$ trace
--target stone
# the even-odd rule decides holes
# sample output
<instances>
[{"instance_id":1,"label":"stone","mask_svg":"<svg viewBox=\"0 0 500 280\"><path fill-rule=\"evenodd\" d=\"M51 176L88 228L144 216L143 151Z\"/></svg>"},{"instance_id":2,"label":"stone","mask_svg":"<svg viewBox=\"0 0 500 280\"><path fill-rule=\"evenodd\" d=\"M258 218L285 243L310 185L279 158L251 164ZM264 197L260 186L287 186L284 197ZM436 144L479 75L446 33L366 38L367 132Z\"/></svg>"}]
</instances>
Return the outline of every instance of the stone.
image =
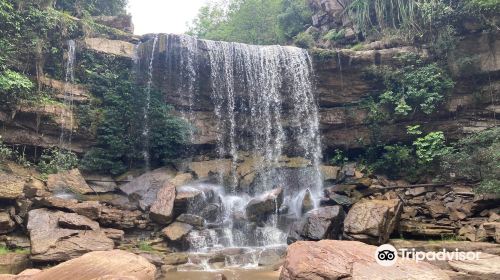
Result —
<instances>
[{"instance_id":1,"label":"stone","mask_svg":"<svg viewBox=\"0 0 500 280\"><path fill-rule=\"evenodd\" d=\"M132 20L132 16L123 14L124 15L110 16L100 16L92 17L93 20L97 23L111 27L129 33L133 33L134 29L134 26Z\"/></svg>"},{"instance_id":2,"label":"stone","mask_svg":"<svg viewBox=\"0 0 500 280\"><path fill-rule=\"evenodd\" d=\"M261 266L271 266L276 264L280 262L284 256L285 256L287 247L285 246L280 246L276 247L269 247L264 249L259 253L258 258L258 265Z\"/></svg>"},{"instance_id":3,"label":"stone","mask_svg":"<svg viewBox=\"0 0 500 280\"><path fill-rule=\"evenodd\" d=\"M378 280L389 279L423 279L449 279L448 275L442 270L426 262L416 262L409 260L398 259L395 265L388 267L381 266L375 260L375 254L377 247L354 241L322 240L318 242L305 241L297 242L289 246L280 276L280 280L343 279L374 279Z\"/></svg>"},{"instance_id":4,"label":"stone","mask_svg":"<svg viewBox=\"0 0 500 280\"><path fill-rule=\"evenodd\" d=\"M437 237L441 238L443 236L450 236L455 234L456 228L453 226L439 225L434 222L433 223L421 222L413 220L404 220L400 221L399 232L415 236L425 237L429 238L430 237Z\"/></svg>"},{"instance_id":5,"label":"stone","mask_svg":"<svg viewBox=\"0 0 500 280\"><path fill-rule=\"evenodd\" d=\"M194 228L190 225L185 223L175 222L162 230L162 233L168 240L173 241L180 241Z\"/></svg>"},{"instance_id":6,"label":"stone","mask_svg":"<svg viewBox=\"0 0 500 280\"><path fill-rule=\"evenodd\" d=\"M457 271L466 273L469 275L473 275L477 277L481 277L480 279L500 279L500 256L487 254L488 253L479 253L479 260L456 260L448 261L448 263L453 269Z\"/></svg>"},{"instance_id":7,"label":"stone","mask_svg":"<svg viewBox=\"0 0 500 280\"><path fill-rule=\"evenodd\" d=\"M312 195L310 190L308 189L307 189L301 204L301 212L302 214L306 213L311 210L314 209L314 203Z\"/></svg>"},{"instance_id":8,"label":"stone","mask_svg":"<svg viewBox=\"0 0 500 280\"><path fill-rule=\"evenodd\" d=\"M75 199L67 199L51 196L46 197L39 197L35 198L34 202L36 207L43 207L56 209L73 212L86 217L90 219L95 220L99 218L101 213L102 207L100 203L96 201L89 201L79 202Z\"/></svg>"},{"instance_id":9,"label":"stone","mask_svg":"<svg viewBox=\"0 0 500 280\"><path fill-rule=\"evenodd\" d=\"M123 41L117 40L111 40L103 38L85 38L84 42L85 48L90 49L97 52L111 55L120 56L132 59L136 58L135 57L135 45L131 43Z\"/></svg>"},{"instance_id":10,"label":"stone","mask_svg":"<svg viewBox=\"0 0 500 280\"><path fill-rule=\"evenodd\" d=\"M338 176L339 173L341 168L336 166L328 166L322 165L320 168L322 176L324 181L333 181L337 180Z\"/></svg>"},{"instance_id":11,"label":"stone","mask_svg":"<svg viewBox=\"0 0 500 280\"><path fill-rule=\"evenodd\" d=\"M221 214L222 210L220 205L212 203L210 204L209 204L204 208L203 209L200 214L205 220L211 223L215 223L219 218Z\"/></svg>"},{"instance_id":12,"label":"stone","mask_svg":"<svg viewBox=\"0 0 500 280\"><path fill-rule=\"evenodd\" d=\"M175 198L174 205L174 212L178 215L188 212L195 212L201 210L207 206L204 192L198 189L187 186L177 187L176 190L177 194Z\"/></svg>"},{"instance_id":13,"label":"stone","mask_svg":"<svg viewBox=\"0 0 500 280\"><path fill-rule=\"evenodd\" d=\"M353 201L348 196L342 195L335 193L331 192L333 193L329 193L327 197L324 201L323 203L327 205L340 205L346 207L350 207L353 203Z\"/></svg>"},{"instance_id":14,"label":"stone","mask_svg":"<svg viewBox=\"0 0 500 280\"><path fill-rule=\"evenodd\" d=\"M470 225L466 225L462 227L461 227L458 232L458 236L464 237L466 240L475 241L476 241L476 235L477 231L476 228Z\"/></svg>"},{"instance_id":15,"label":"stone","mask_svg":"<svg viewBox=\"0 0 500 280\"><path fill-rule=\"evenodd\" d=\"M0 212L0 234L5 234L14 231L14 230L16 226L15 222L12 220L10 214L5 212Z\"/></svg>"},{"instance_id":16,"label":"stone","mask_svg":"<svg viewBox=\"0 0 500 280\"><path fill-rule=\"evenodd\" d=\"M174 205L176 194L176 189L175 185L169 182L165 182L163 186L157 193L156 199L151 206L150 211L150 218L157 223L165 225L171 222L173 218L173 213Z\"/></svg>"},{"instance_id":17,"label":"stone","mask_svg":"<svg viewBox=\"0 0 500 280\"><path fill-rule=\"evenodd\" d=\"M25 253L7 253L5 254L0 254L0 274L17 274L28 268L31 264L29 259L29 255Z\"/></svg>"},{"instance_id":18,"label":"stone","mask_svg":"<svg viewBox=\"0 0 500 280\"><path fill-rule=\"evenodd\" d=\"M251 200L246 207L246 212L247 218L251 220L256 221L265 216L276 212L281 206L283 202L284 196L283 192L283 188L278 188L263 194L260 196Z\"/></svg>"},{"instance_id":19,"label":"stone","mask_svg":"<svg viewBox=\"0 0 500 280\"><path fill-rule=\"evenodd\" d=\"M164 256L163 262L167 265L178 265L187 263L189 260L189 255L186 253L171 253Z\"/></svg>"},{"instance_id":20,"label":"stone","mask_svg":"<svg viewBox=\"0 0 500 280\"><path fill-rule=\"evenodd\" d=\"M25 183L25 178L15 175L7 174L0 171L0 199L10 200L14 200L22 196Z\"/></svg>"},{"instance_id":21,"label":"stone","mask_svg":"<svg viewBox=\"0 0 500 280\"><path fill-rule=\"evenodd\" d=\"M90 187L97 193L104 193L113 192L118 188L117 184L111 176L105 176L93 174L85 174L84 177Z\"/></svg>"},{"instance_id":22,"label":"stone","mask_svg":"<svg viewBox=\"0 0 500 280\"><path fill-rule=\"evenodd\" d=\"M61 192L63 193L70 192L81 195L95 193L88 185L78 169L72 169L74 170L64 171L56 174L52 174L48 176L47 183L47 188L50 192L55 193Z\"/></svg>"},{"instance_id":23,"label":"stone","mask_svg":"<svg viewBox=\"0 0 500 280\"><path fill-rule=\"evenodd\" d=\"M173 171L167 168L161 168L145 173L122 186L120 188L121 191L128 195L131 200L135 201L142 210L148 210L151 206L156 200L158 191L164 187L167 181L173 177Z\"/></svg>"},{"instance_id":24,"label":"stone","mask_svg":"<svg viewBox=\"0 0 500 280\"><path fill-rule=\"evenodd\" d=\"M64 280L91 280L98 279L115 280L120 279L155 280L156 267L150 263L143 257L125 251L117 250L105 251L91 252L77 258L70 260L48 269L35 274L34 280L49 280L53 279Z\"/></svg>"},{"instance_id":25,"label":"stone","mask_svg":"<svg viewBox=\"0 0 500 280\"><path fill-rule=\"evenodd\" d=\"M23 191L25 195L25 197L30 198L38 197L43 196L48 194L45 184L41 181L36 179L31 178L24 186Z\"/></svg>"},{"instance_id":26,"label":"stone","mask_svg":"<svg viewBox=\"0 0 500 280\"><path fill-rule=\"evenodd\" d=\"M137 210L134 211L117 209L108 207L102 207L101 215L98 221L101 225L108 227L120 229L145 229L148 225L148 220L144 217L143 213Z\"/></svg>"},{"instance_id":27,"label":"stone","mask_svg":"<svg viewBox=\"0 0 500 280\"><path fill-rule=\"evenodd\" d=\"M165 265L161 266L161 271L162 275L165 275L166 273L175 272L177 271L177 267L173 265Z\"/></svg>"},{"instance_id":28,"label":"stone","mask_svg":"<svg viewBox=\"0 0 500 280\"><path fill-rule=\"evenodd\" d=\"M120 244L124 239L125 232L122 230L110 228L101 228L102 231L106 236L116 242L114 243L116 244Z\"/></svg>"},{"instance_id":29,"label":"stone","mask_svg":"<svg viewBox=\"0 0 500 280\"><path fill-rule=\"evenodd\" d=\"M402 203L398 200L363 200L353 205L353 206L348 213L344 222L344 233L346 237L352 239L374 244L383 244L389 239L390 235L394 230L399 221L400 215L402 211Z\"/></svg>"},{"instance_id":30,"label":"stone","mask_svg":"<svg viewBox=\"0 0 500 280\"><path fill-rule=\"evenodd\" d=\"M151 253L143 252L138 255L144 257L149 262L153 264L157 267L160 267L165 264L161 255L156 253Z\"/></svg>"},{"instance_id":31,"label":"stone","mask_svg":"<svg viewBox=\"0 0 500 280\"><path fill-rule=\"evenodd\" d=\"M203 228L205 225L205 219L199 216L191 214L186 214L184 213L177 217L176 221L188 224L194 226L192 227Z\"/></svg>"},{"instance_id":32,"label":"stone","mask_svg":"<svg viewBox=\"0 0 500 280\"><path fill-rule=\"evenodd\" d=\"M372 184L372 179L364 177L365 178L360 178L356 180L356 182L359 186L364 187L370 187Z\"/></svg>"},{"instance_id":33,"label":"stone","mask_svg":"<svg viewBox=\"0 0 500 280\"><path fill-rule=\"evenodd\" d=\"M225 176L230 173L231 169L231 160L210 160L212 161L193 162L189 163L189 170L193 171L196 179L205 179L218 174Z\"/></svg>"},{"instance_id":34,"label":"stone","mask_svg":"<svg viewBox=\"0 0 500 280\"><path fill-rule=\"evenodd\" d=\"M184 185L188 183L193 180L193 177L191 173L183 173L175 176L170 182L172 184L176 187L179 187Z\"/></svg>"},{"instance_id":35,"label":"stone","mask_svg":"<svg viewBox=\"0 0 500 280\"><path fill-rule=\"evenodd\" d=\"M408 189L405 193L405 195L414 196L419 196L425 194L427 192L427 188L423 187L415 187L417 188L412 188Z\"/></svg>"},{"instance_id":36,"label":"stone","mask_svg":"<svg viewBox=\"0 0 500 280\"><path fill-rule=\"evenodd\" d=\"M306 221L304 225L303 230L301 235L307 239L310 240L333 239L337 239L341 233L342 229L341 227L345 217L345 213L341 206L328 206L326 207L322 207L311 211L306 214L305 219Z\"/></svg>"},{"instance_id":37,"label":"stone","mask_svg":"<svg viewBox=\"0 0 500 280\"><path fill-rule=\"evenodd\" d=\"M448 211L442 202L437 200L432 200L434 201L427 202L425 206L429 211L429 212L434 219L440 218L447 215L448 213Z\"/></svg>"},{"instance_id":38,"label":"stone","mask_svg":"<svg viewBox=\"0 0 500 280\"><path fill-rule=\"evenodd\" d=\"M110 239L99 229L99 224L85 217L72 213L66 213L59 211L51 211L43 208L39 209L31 210L28 215L28 223L27 228L29 232L31 243L31 259L35 262L58 262L71 259L92 251L101 251L112 250L114 246L114 241Z\"/></svg>"}]
</instances>

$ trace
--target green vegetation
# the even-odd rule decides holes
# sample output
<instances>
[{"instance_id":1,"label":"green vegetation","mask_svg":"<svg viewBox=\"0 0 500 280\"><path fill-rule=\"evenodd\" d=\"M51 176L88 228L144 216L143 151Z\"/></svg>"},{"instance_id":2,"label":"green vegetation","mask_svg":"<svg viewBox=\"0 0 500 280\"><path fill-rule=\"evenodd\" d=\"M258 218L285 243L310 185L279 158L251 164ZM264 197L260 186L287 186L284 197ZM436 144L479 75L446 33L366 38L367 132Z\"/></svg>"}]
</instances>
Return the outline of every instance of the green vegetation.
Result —
<instances>
[{"instance_id":1,"label":"green vegetation","mask_svg":"<svg viewBox=\"0 0 500 280\"><path fill-rule=\"evenodd\" d=\"M448 179L461 180L466 180L479 183L478 191L488 193L500 193L500 128L497 127L474 134L460 140L452 146L454 151L444 156L441 165L444 176Z\"/></svg>"},{"instance_id":2,"label":"green vegetation","mask_svg":"<svg viewBox=\"0 0 500 280\"><path fill-rule=\"evenodd\" d=\"M294 39L294 44L299 47L304 48L311 48L314 44L315 43L314 38L312 35L306 32L300 32Z\"/></svg>"},{"instance_id":3,"label":"green vegetation","mask_svg":"<svg viewBox=\"0 0 500 280\"><path fill-rule=\"evenodd\" d=\"M137 246L139 250L146 252L153 252L154 250L154 249L151 244L146 241L140 241L138 245Z\"/></svg>"},{"instance_id":4,"label":"green vegetation","mask_svg":"<svg viewBox=\"0 0 500 280\"><path fill-rule=\"evenodd\" d=\"M304 31L311 21L311 14L307 5L306 0L231 0L226 4L218 4L218 2L212 2L201 8L197 17L191 24L189 34L205 39L267 45L270 44L282 44L293 38L302 31Z\"/></svg>"},{"instance_id":5,"label":"green vegetation","mask_svg":"<svg viewBox=\"0 0 500 280\"><path fill-rule=\"evenodd\" d=\"M12 250L3 245L0 245L0 255L4 255L10 253L28 254L29 254L29 251L24 249L16 249Z\"/></svg>"},{"instance_id":6,"label":"green vegetation","mask_svg":"<svg viewBox=\"0 0 500 280\"><path fill-rule=\"evenodd\" d=\"M41 172L44 177L50 174L54 174L63 171L69 170L78 167L78 160L77 155L69 151L63 150L57 148L53 148L44 150L37 165L37 169Z\"/></svg>"},{"instance_id":7,"label":"green vegetation","mask_svg":"<svg viewBox=\"0 0 500 280\"><path fill-rule=\"evenodd\" d=\"M14 71L8 69L0 74L0 101L2 104L1 106L12 108L21 100L30 98L30 93L34 86L30 79L24 75Z\"/></svg>"}]
</instances>

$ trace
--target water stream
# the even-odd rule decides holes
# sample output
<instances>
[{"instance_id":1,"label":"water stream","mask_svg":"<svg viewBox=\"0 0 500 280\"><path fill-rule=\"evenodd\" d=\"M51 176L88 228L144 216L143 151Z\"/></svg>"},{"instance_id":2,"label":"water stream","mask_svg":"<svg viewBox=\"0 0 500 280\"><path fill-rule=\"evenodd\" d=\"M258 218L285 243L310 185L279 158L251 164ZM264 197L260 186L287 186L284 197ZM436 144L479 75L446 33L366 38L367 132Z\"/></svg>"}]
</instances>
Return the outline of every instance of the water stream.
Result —
<instances>
[{"instance_id":1,"label":"water stream","mask_svg":"<svg viewBox=\"0 0 500 280\"><path fill-rule=\"evenodd\" d=\"M63 103L64 105L61 111L61 129L59 143L59 147L63 149L70 149L71 147L73 128L74 122L73 115L74 99L73 92L73 88L75 81L74 69L76 57L76 45L74 40L68 40L67 43L68 47L67 56L65 76L65 82L63 90Z\"/></svg>"}]
</instances>

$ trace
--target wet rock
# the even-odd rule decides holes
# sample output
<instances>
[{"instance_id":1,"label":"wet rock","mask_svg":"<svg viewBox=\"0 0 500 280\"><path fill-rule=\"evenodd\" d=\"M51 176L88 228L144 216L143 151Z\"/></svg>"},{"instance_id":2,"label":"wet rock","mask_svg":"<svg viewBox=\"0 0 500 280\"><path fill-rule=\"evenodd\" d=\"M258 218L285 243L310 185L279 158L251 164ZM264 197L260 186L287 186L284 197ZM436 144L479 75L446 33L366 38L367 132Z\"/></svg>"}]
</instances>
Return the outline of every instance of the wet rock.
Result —
<instances>
[{"instance_id":1,"label":"wet rock","mask_svg":"<svg viewBox=\"0 0 500 280\"><path fill-rule=\"evenodd\" d=\"M193 177L191 173L182 173L184 174L179 174L174 177L170 182L172 184L176 187L179 187L184 185L188 183L193 180Z\"/></svg>"},{"instance_id":2,"label":"wet rock","mask_svg":"<svg viewBox=\"0 0 500 280\"><path fill-rule=\"evenodd\" d=\"M0 170L0 199L9 200L14 200L22 196L25 183L25 178L19 176L3 173Z\"/></svg>"},{"instance_id":3,"label":"wet rock","mask_svg":"<svg viewBox=\"0 0 500 280\"><path fill-rule=\"evenodd\" d=\"M168 240L176 242L176 241L180 241L194 228L190 225L185 223L175 222L170 225L162 230L162 233Z\"/></svg>"},{"instance_id":4,"label":"wet rock","mask_svg":"<svg viewBox=\"0 0 500 280\"><path fill-rule=\"evenodd\" d=\"M203 228L205 225L205 219L199 216L191 214L181 214L176 220L176 221L188 224L194 226L192 227Z\"/></svg>"},{"instance_id":5,"label":"wet rock","mask_svg":"<svg viewBox=\"0 0 500 280\"><path fill-rule=\"evenodd\" d=\"M186 253L170 253L172 254L168 254L163 258L163 262L167 265L178 265L187 263L189 260L189 255Z\"/></svg>"},{"instance_id":6,"label":"wet rock","mask_svg":"<svg viewBox=\"0 0 500 280\"><path fill-rule=\"evenodd\" d=\"M213 204L209 204L201 211L200 215L207 221L211 223L216 223L219 218L221 214L222 210L220 205L211 203Z\"/></svg>"},{"instance_id":7,"label":"wet rock","mask_svg":"<svg viewBox=\"0 0 500 280\"><path fill-rule=\"evenodd\" d=\"M287 244L291 244L295 242L304 240L306 239L302 236L303 228L304 230L305 219L301 219L303 220L296 221L291 224L287 237Z\"/></svg>"},{"instance_id":8,"label":"wet rock","mask_svg":"<svg viewBox=\"0 0 500 280\"><path fill-rule=\"evenodd\" d=\"M388 240L390 235L393 231L398 223L402 209L402 203L398 200L364 200L355 204L348 213L344 222L344 235L348 238L374 244L383 244Z\"/></svg>"},{"instance_id":9,"label":"wet rock","mask_svg":"<svg viewBox=\"0 0 500 280\"><path fill-rule=\"evenodd\" d=\"M86 252L111 250L114 246L114 242L105 235L100 229L97 223L85 217L72 213L66 213L59 211L52 211L45 209L37 209L29 212L29 215L27 228L30 233L32 260L36 262L52 262L63 261L80 256Z\"/></svg>"},{"instance_id":10,"label":"wet rock","mask_svg":"<svg viewBox=\"0 0 500 280\"><path fill-rule=\"evenodd\" d=\"M119 250L106 251L91 252L43 271L36 274L36 279L80 280L107 279L126 279L149 280L153 280L156 273L156 269L154 265L150 263L143 257L127 252Z\"/></svg>"},{"instance_id":11,"label":"wet rock","mask_svg":"<svg viewBox=\"0 0 500 280\"><path fill-rule=\"evenodd\" d=\"M297 242L289 246L281 274L280 280L340 279L375 279L379 280L386 279L450 279L445 272L434 266L424 262L417 263L409 260L398 259L396 265L388 267L381 266L377 263L374 258L376 247L359 242L351 241L323 240L317 242Z\"/></svg>"},{"instance_id":12,"label":"wet rock","mask_svg":"<svg viewBox=\"0 0 500 280\"><path fill-rule=\"evenodd\" d=\"M189 212L195 212L200 211L208 205L204 198L205 196L202 190L190 187L183 186L185 187L177 187L177 194L175 198L174 205L174 212L178 215Z\"/></svg>"},{"instance_id":13,"label":"wet rock","mask_svg":"<svg viewBox=\"0 0 500 280\"><path fill-rule=\"evenodd\" d=\"M258 265L261 266L270 266L279 263L286 253L286 246L282 246L278 247L272 247L263 249L262 252L259 253L258 258Z\"/></svg>"},{"instance_id":14,"label":"wet rock","mask_svg":"<svg viewBox=\"0 0 500 280\"><path fill-rule=\"evenodd\" d=\"M302 201L301 210L302 213L306 213L311 210L314 209L314 202L312 196L312 195L309 189L307 189L303 199Z\"/></svg>"},{"instance_id":15,"label":"wet rock","mask_svg":"<svg viewBox=\"0 0 500 280\"><path fill-rule=\"evenodd\" d=\"M143 215L143 213L137 210L136 211L122 210L114 208L104 207L102 209L100 218L98 220L101 225L108 227L122 229L131 229L135 228L139 229L143 229L147 228L149 222Z\"/></svg>"},{"instance_id":16,"label":"wet rock","mask_svg":"<svg viewBox=\"0 0 500 280\"><path fill-rule=\"evenodd\" d=\"M156 199L151 206L150 211L150 218L157 223L165 225L171 222L173 218L174 200L175 202L176 190L175 185L171 184L170 182L166 182L163 186L157 193Z\"/></svg>"},{"instance_id":17,"label":"wet rock","mask_svg":"<svg viewBox=\"0 0 500 280\"><path fill-rule=\"evenodd\" d=\"M205 179L219 174L225 176L230 173L231 169L231 160L210 160L212 161L193 162L189 163L189 170L193 171L197 179Z\"/></svg>"},{"instance_id":18,"label":"wet rock","mask_svg":"<svg viewBox=\"0 0 500 280\"><path fill-rule=\"evenodd\" d=\"M336 166L321 166L321 172L324 181L333 181L337 180L338 176L339 173L341 168Z\"/></svg>"},{"instance_id":19,"label":"wet rock","mask_svg":"<svg viewBox=\"0 0 500 280\"><path fill-rule=\"evenodd\" d=\"M276 213L281 206L283 202L283 188L277 188L260 196L260 197L252 199L246 206L246 212L247 218L253 221L259 220L264 216L271 214Z\"/></svg>"},{"instance_id":20,"label":"wet rock","mask_svg":"<svg viewBox=\"0 0 500 280\"><path fill-rule=\"evenodd\" d=\"M0 234L5 234L11 232L15 229L16 225L14 221L11 218L10 214L5 212L0 212Z\"/></svg>"},{"instance_id":21,"label":"wet rock","mask_svg":"<svg viewBox=\"0 0 500 280\"><path fill-rule=\"evenodd\" d=\"M156 201L158 191L164 187L165 183L173 177L173 173L170 169L164 168L160 168L144 174L136 178L124 185L120 187L120 190L129 196L133 201L137 202L138 206L143 210L148 210L151 205Z\"/></svg>"},{"instance_id":22,"label":"wet rock","mask_svg":"<svg viewBox=\"0 0 500 280\"><path fill-rule=\"evenodd\" d=\"M166 275L164 274L171 272L175 272L177 271L177 267L173 265L162 265L161 267L161 271L162 275Z\"/></svg>"},{"instance_id":23,"label":"wet rock","mask_svg":"<svg viewBox=\"0 0 500 280\"><path fill-rule=\"evenodd\" d=\"M29 259L29 255L24 253L7 253L5 254L0 254L0 274L17 274L21 272L27 268L32 264Z\"/></svg>"},{"instance_id":24,"label":"wet rock","mask_svg":"<svg viewBox=\"0 0 500 280\"><path fill-rule=\"evenodd\" d=\"M55 193L59 192L68 193L68 192L81 195L84 194L90 194L94 192L88 185L78 169L73 169L73 170L61 172L57 174L52 174L48 176L47 183L47 189L51 192Z\"/></svg>"},{"instance_id":25,"label":"wet rock","mask_svg":"<svg viewBox=\"0 0 500 280\"><path fill-rule=\"evenodd\" d=\"M329 192L327 197L322 200L322 205L330 205L328 206L339 205L345 207L350 207L353 203L353 201L348 196L342 195L333 192Z\"/></svg>"},{"instance_id":26,"label":"wet rock","mask_svg":"<svg viewBox=\"0 0 500 280\"><path fill-rule=\"evenodd\" d=\"M307 240L336 239L337 239L341 233L342 227L343 222L345 217L345 213L341 206L328 206L326 207L322 207L311 211L306 214L304 226L300 235Z\"/></svg>"}]
</instances>

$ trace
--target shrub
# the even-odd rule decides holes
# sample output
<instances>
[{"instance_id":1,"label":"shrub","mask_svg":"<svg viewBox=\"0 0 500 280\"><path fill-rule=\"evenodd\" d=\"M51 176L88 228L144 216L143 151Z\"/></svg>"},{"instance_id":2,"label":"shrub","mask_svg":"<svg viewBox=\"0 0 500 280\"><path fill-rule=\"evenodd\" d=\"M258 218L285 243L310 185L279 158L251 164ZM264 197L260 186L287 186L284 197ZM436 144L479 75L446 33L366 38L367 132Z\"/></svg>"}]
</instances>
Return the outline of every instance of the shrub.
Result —
<instances>
[{"instance_id":1,"label":"shrub","mask_svg":"<svg viewBox=\"0 0 500 280\"><path fill-rule=\"evenodd\" d=\"M16 105L20 100L30 98L30 92L34 86L30 79L24 75L14 71L10 70L5 70L0 76L0 100L3 106L12 107Z\"/></svg>"},{"instance_id":2,"label":"shrub","mask_svg":"<svg viewBox=\"0 0 500 280\"><path fill-rule=\"evenodd\" d=\"M53 148L44 150L40 158L37 168L43 175L54 174L63 171L69 170L78 167L78 159L75 153L57 148Z\"/></svg>"},{"instance_id":3,"label":"shrub","mask_svg":"<svg viewBox=\"0 0 500 280\"><path fill-rule=\"evenodd\" d=\"M0 134L0 162L11 159L12 158L14 153L12 149L4 144L2 138Z\"/></svg>"},{"instance_id":4,"label":"shrub","mask_svg":"<svg viewBox=\"0 0 500 280\"><path fill-rule=\"evenodd\" d=\"M299 47L302 48L310 48L314 46L315 42L314 37L310 34L307 32L300 32L294 39L294 44Z\"/></svg>"}]
</instances>

